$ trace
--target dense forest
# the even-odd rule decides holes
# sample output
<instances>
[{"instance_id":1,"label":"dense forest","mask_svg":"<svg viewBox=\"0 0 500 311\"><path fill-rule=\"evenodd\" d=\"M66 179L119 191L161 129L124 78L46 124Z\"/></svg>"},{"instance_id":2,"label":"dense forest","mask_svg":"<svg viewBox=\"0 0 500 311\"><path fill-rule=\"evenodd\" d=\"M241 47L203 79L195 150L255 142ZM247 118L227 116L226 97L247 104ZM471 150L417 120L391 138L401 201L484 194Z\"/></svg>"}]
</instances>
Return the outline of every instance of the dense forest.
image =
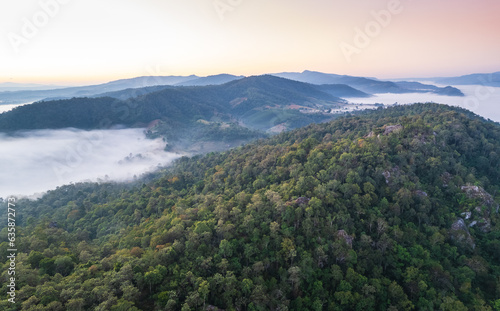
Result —
<instances>
[{"instance_id":1,"label":"dense forest","mask_svg":"<svg viewBox=\"0 0 500 311\"><path fill-rule=\"evenodd\" d=\"M61 187L34 201L19 200L17 220L17 304L8 303L5 289L0 294L0 310L387 310L500 310L500 236L498 211L500 199L500 125L483 119L463 109L435 104L415 104L359 113L322 124L314 124L224 152L179 159L175 164L138 185L81 183ZM0 244L2 285L7 283L7 241ZM7 236L5 216L1 214L1 236Z\"/></svg>"}]
</instances>

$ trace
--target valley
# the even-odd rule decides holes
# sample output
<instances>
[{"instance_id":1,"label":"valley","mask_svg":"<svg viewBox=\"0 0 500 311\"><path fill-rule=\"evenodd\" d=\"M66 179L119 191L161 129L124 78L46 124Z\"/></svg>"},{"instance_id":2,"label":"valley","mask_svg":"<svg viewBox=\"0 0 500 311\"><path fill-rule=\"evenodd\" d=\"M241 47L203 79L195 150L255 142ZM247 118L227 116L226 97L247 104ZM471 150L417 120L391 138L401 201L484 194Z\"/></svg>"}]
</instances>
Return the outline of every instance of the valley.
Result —
<instances>
[{"instance_id":1,"label":"valley","mask_svg":"<svg viewBox=\"0 0 500 311\"><path fill-rule=\"evenodd\" d=\"M462 86L466 91L466 96L441 95L441 90L452 87L420 85L427 93L415 93L410 89L417 84L408 82L385 82L374 79L344 76L308 71L300 73L287 73L248 77L218 75L202 78L194 76L144 77L114 81L101 85L76 88L80 94L83 90L101 92L105 89L114 91L88 97L75 97L68 99L47 99L27 105L20 106L0 115L0 130L15 136L18 131L25 132L23 136L38 135L37 131L46 131L47 135L58 135L57 131L72 133L72 129L85 132L134 129L151 139L163 140L163 147L158 147L159 153L163 149L179 156L221 151L240 146L251 141L310 124L324 122L359 111L392 106L398 99L402 104L433 101L461 106L475 99L474 86ZM104 172L83 176L76 174L69 179L53 178L56 173L52 168L60 166L60 162L77 162L82 156L73 152L63 151L68 160L53 160L50 165L40 166L47 171L39 174L47 178L49 182L36 181L41 187L36 188L26 187L15 192L16 187L21 188L23 169L19 168L19 182L14 182L6 175L6 180L0 182L4 190L2 195L15 194L31 195L73 182L103 180ZM494 105L497 100L494 90L486 103L483 97L480 113L484 111L495 119ZM52 90L30 91L35 94L75 91L75 88L60 88ZM355 89L354 86L364 90L384 92L388 90L395 93L371 94ZM171 161L159 161L149 166L160 167L170 165ZM24 97L26 91L0 93ZM130 153L141 153L134 149L135 141L130 139ZM143 172L136 171L133 175L136 179L148 171L145 167ZM17 144L22 150L30 147L21 147L24 140L18 139ZM23 152L27 162L32 157L29 152ZM128 88L128 86L149 85L141 88ZM115 178L110 179L133 181L130 177L125 179ZM349 82L352 86L334 83ZM79 136L75 134L73 140L78 142ZM167 83L167 85L151 85L155 83ZM296 79L286 79L279 76Z\"/></svg>"}]
</instances>

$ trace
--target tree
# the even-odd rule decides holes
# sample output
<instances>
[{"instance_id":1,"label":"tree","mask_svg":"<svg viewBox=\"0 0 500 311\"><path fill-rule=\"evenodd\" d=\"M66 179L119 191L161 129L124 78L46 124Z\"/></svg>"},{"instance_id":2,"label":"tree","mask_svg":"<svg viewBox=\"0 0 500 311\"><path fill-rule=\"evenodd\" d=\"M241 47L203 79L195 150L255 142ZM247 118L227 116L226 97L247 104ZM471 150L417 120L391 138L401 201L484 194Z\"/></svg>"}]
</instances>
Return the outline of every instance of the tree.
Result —
<instances>
[{"instance_id":1,"label":"tree","mask_svg":"<svg viewBox=\"0 0 500 311\"><path fill-rule=\"evenodd\" d=\"M198 291L203 300L203 309L205 309L205 303L207 298L210 291L209 287L209 283L205 280L203 280L199 286Z\"/></svg>"},{"instance_id":2,"label":"tree","mask_svg":"<svg viewBox=\"0 0 500 311\"><path fill-rule=\"evenodd\" d=\"M293 260L297 255L297 254L294 242L290 239L289 238L285 238L281 244L282 248L282 250L281 251L284 256L285 260L290 260L290 264L293 264Z\"/></svg>"},{"instance_id":3,"label":"tree","mask_svg":"<svg viewBox=\"0 0 500 311\"><path fill-rule=\"evenodd\" d=\"M149 283L149 287L150 293L152 290L152 285L154 285L158 284L162 281L163 277L159 270L158 269L154 269L154 270L146 272L144 275L144 280L148 285Z\"/></svg>"},{"instance_id":4,"label":"tree","mask_svg":"<svg viewBox=\"0 0 500 311\"><path fill-rule=\"evenodd\" d=\"M55 271L55 260L51 258L43 258L39 263L40 271L43 275L45 273L49 275L54 275Z\"/></svg>"},{"instance_id":5,"label":"tree","mask_svg":"<svg viewBox=\"0 0 500 311\"><path fill-rule=\"evenodd\" d=\"M231 257L233 253L233 248L231 244L228 240L225 239L221 241L219 247L219 254L225 258L227 257Z\"/></svg>"},{"instance_id":6,"label":"tree","mask_svg":"<svg viewBox=\"0 0 500 311\"><path fill-rule=\"evenodd\" d=\"M294 290L296 293L300 284L301 278L301 270L299 267L295 266L294 266L288 269L289 278L289 281L294 289Z\"/></svg>"},{"instance_id":7,"label":"tree","mask_svg":"<svg viewBox=\"0 0 500 311\"><path fill-rule=\"evenodd\" d=\"M55 267L55 271L56 273L60 273L61 275L66 276L70 274L74 267L74 263L72 259L70 257L66 256L62 256L55 259L54 263Z\"/></svg>"},{"instance_id":8,"label":"tree","mask_svg":"<svg viewBox=\"0 0 500 311\"><path fill-rule=\"evenodd\" d=\"M33 268L39 268L40 262L41 260L45 258L42 253L41 253L37 251L31 251L28 257L28 262L31 266Z\"/></svg>"},{"instance_id":9,"label":"tree","mask_svg":"<svg viewBox=\"0 0 500 311\"><path fill-rule=\"evenodd\" d=\"M83 298L73 298L75 299L70 299L66 304L66 306L67 310L82 311L85 304L85 302Z\"/></svg>"}]
</instances>

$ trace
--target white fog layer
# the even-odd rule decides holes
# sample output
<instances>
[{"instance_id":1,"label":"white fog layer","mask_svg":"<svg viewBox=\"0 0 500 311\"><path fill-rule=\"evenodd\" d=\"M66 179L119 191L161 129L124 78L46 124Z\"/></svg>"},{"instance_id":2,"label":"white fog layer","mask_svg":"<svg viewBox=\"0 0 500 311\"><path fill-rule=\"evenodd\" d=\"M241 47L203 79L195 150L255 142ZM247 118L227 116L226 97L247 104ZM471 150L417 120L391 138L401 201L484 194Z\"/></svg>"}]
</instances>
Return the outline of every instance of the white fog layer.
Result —
<instances>
[{"instance_id":1,"label":"white fog layer","mask_svg":"<svg viewBox=\"0 0 500 311\"><path fill-rule=\"evenodd\" d=\"M396 102L400 104L407 104L419 102L432 102L462 107L493 121L500 122L500 88L478 85L462 85L454 87L459 89L464 93L465 97L445 96L427 93L392 94L381 94L368 98L349 98L349 103L364 103L369 104L382 103L386 105L392 105Z\"/></svg>"},{"instance_id":2,"label":"white fog layer","mask_svg":"<svg viewBox=\"0 0 500 311\"><path fill-rule=\"evenodd\" d=\"M138 177L145 172L152 171L160 165L167 165L180 155L163 151L165 144L161 139L152 140L145 138L144 129L131 129L86 131L71 129L63 130L48 130L28 131L20 133L14 137L10 137L4 134L0 134L0 145L3 149L0 153L0 197L5 197L9 195L30 195L52 189L72 182L106 180L123 181L133 180L134 176Z\"/></svg>"},{"instance_id":3,"label":"white fog layer","mask_svg":"<svg viewBox=\"0 0 500 311\"><path fill-rule=\"evenodd\" d=\"M0 113L6 112L11 110L19 106L26 105L26 104L30 104L32 103L18 104L1 104L0 102Z\"/></svg>"}]
</instances>

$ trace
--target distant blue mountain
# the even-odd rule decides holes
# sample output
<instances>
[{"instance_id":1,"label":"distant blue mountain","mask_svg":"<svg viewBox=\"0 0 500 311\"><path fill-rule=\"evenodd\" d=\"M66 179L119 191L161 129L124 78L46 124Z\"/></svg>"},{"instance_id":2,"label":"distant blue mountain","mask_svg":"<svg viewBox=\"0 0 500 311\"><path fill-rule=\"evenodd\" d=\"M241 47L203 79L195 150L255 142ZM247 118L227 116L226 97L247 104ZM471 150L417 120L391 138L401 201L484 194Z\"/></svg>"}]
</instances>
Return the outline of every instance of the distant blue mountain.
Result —
<instances>
[{"instance_id":1,"label":"distant blue mountain","mask_svg":"<svg viewBox=\"0 0 500 311\"><path fill-rule=\"evenodd\" d=\"M244 76L238 76L227 74L218 74L220 75L215 75L204 77L199 77L192 80L190 80L182 82L175 84L178 86L200 86L215 85L219 85L239 79L244 78Z\"/></svg>"},{"instance_id":2,"label":"distant blue mountain","mask_svg":"<svg viewBox=\"0 0 500 311\"><path fill-rule=\"evenodd\" d=\"M124 99L142 95L159 90L158 86L197 86L220 85L244 78L240 76L226 74L221 74L204 77L194 75L186 76L146 76L127 79L122 79L101 84L86 86L45 89L45 86L38 90L18 90L2 91L0 83L0 103L5 104L16 104L37 101L47 99L60 99L76 97L93 97L103 95ZM288 72L272 74L274 76L316 85L316 88L336 97L366 97L378 93L397 93L430 92L441 95L458 96L463 96L459 89L451 87L444 88L418 83L409 83L384 81L373 78L359 77L324 73L312 71L305 71L301 73ZM498 72L491 77L492 81L498 81ZM476 81L482 78L476 76ZM37 87L31 84L30 88ZM13 87L11 84L5 87Z\"/></svg>"},{"instance_id":3,"label":"distant blue mountain","mask_svg":"<svg viewBox=\"0 0 500 311\"><path fill-rule=\"evenodd\" d=\"M48 90L60 88L65 88L68 86L47 85L42 84L24 83L20 83L7 82L3 83L0 83L0 92L9 91L17 91L38 90Z\"/></svg>"},{"instance_id":4,"label":"distant blue mountain","mask_svg":"<svg viewBox=\"0 0 500 311\"><path fill-rule=\"evenodd\" d=\"M358 77L345 75L329 74L319 72L309 71L306 70L301 73L293 72L288 72L273 74L273 75L302 82L314 84L344 84L366 93L372 94L383 93L393 93L400 94L404 93L427 92L435 93L440 95L457 96L465 96L460 90L451 87L443 88L435 86L422 84L417 82L409 84L405 84L401 82L384 81L373 78Z\"/></svg>"},{"instance_id":5,"label":"distant blue mountain","mask_svg":"<svg viewBox=\"0 0 500 311\"><path fill-rule=\"evenodd\" d=\"M89 97L104 93L119 91L132 88L139 88L162 85L172 85L199 78L193 74L189 76L146 76L127 79L122 79L102 84L76 87L69 87L57 89L45 90L31 90L4 92L0 92L0 101L4 104L15 104L46 99L57 99L77 97Z\"/></svg>"},{"instance_id":6,"label":"distant blue mountain","mask_svg":"<svg viewBox=\"0 0 500 311\"><path fill-rule=\"evenodd\" d=\"M440 84L459 85L483 85L487 86L500 87L500 72L493 72L495 73L477 74L473 74L456 77L433 78L429 80Z\"/></svg>"}]
</instances>

